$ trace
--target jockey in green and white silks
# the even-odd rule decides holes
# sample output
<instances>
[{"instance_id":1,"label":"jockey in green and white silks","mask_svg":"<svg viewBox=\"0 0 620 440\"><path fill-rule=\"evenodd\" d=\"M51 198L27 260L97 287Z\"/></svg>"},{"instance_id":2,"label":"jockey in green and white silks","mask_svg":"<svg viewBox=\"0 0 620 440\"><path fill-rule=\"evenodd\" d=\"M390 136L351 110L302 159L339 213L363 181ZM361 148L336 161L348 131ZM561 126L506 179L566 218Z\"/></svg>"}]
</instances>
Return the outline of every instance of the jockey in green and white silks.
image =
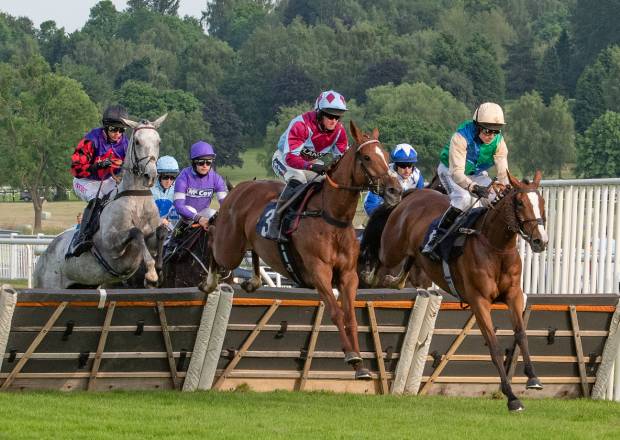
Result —
<instances>
[{"instance_id":1,"label":"jockey in green and white silks","mask_svg":"<svg viewBox=\"0 0 620 440\"><path fill-rule=\"evenodd\" d=\"M487 187L493 182L486 171L495 165L499 183L508 184L507 146L501 132L505 124L503 111L498 104L488 102L482 104L475 110L472 120L466 121L459 126L447 145L443 149L440 155L440 163L437 169L439 179L449 195L451 206L444 214L437 228L424 248L422 253L432 259L438 258L434 253L434 248L441 240L445 233L461 213L471 207L477 199L493 199L494 195Z\"/></svg>"}]
</instances>

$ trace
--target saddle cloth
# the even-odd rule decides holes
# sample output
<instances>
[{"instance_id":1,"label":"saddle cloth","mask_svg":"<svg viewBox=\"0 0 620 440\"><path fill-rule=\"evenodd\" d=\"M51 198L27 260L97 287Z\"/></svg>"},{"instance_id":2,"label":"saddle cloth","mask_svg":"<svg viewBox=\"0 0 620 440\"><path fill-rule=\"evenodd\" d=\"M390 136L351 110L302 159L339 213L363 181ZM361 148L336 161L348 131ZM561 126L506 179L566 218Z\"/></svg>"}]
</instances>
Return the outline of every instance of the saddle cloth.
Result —
<instances>
[{"instance_id":1,"label":"saddle cloth","mask_svg":"<svg viewBox=\"0 0 620 440\"><path fill-rule=\"evenodd\" d=\"M301 217L310 216L318 216L321 212L310 212L304 211L312 194L318 191L322 186L322 182L312 182L299 188L300 193L297 198L285 211L282 216L281 228L284 235L289 236L297 229ZM268 203L262 213L258 220L256 228L257 232L261 237L265 238L268 230L269 224L275 213L275 209L277 202L275 200Z\"/></svg>"},{"instance_id":2,"label":"saddle cloth","mask_svg":"<svg viewBox=\"0 0 620 440\"><path fill-rule=\"evenodd\" d=\"M442 242L437 247L435 251L443 261L450 261L458 257L463 253L463 249L467 236L472 234L461 230L466 229L470 229L480 217L486 212L487 208L482 207L471 209L464 217L456 221L459 223L448 236L444 238ZM423 248L429 240L431 233L436 229L441 219L441 215L431 223L426 233L422 246Z\"/></svg>"}]
</instances>

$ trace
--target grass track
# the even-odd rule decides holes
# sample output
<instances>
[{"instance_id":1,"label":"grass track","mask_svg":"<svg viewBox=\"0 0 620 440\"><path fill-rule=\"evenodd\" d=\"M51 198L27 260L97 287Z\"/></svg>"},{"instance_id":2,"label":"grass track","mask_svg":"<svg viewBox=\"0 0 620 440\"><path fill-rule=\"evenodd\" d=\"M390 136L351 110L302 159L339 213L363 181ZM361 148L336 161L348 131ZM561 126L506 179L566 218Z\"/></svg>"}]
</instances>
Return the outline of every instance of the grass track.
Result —
<instances>
[{"instance_id":1,"label":"grass track","mask_svg":"<svg viewBox=\"0 0 620 440\"><path fill-rule=\"evenodd\" d=\"M76 393L41 392L37 393L0 393L0 439L35 439L52 438L91 439L211 438L236 439L393 439L416 438L451 439L556 439L620 439L620 404L613 402L582 400L526 400L527 411L519 414L508 414L504 400L477 399L469 398L373 396L321 393L304 393L202 392L189 394L174 392L142 392Z\"/></svg>"}]
</instances>

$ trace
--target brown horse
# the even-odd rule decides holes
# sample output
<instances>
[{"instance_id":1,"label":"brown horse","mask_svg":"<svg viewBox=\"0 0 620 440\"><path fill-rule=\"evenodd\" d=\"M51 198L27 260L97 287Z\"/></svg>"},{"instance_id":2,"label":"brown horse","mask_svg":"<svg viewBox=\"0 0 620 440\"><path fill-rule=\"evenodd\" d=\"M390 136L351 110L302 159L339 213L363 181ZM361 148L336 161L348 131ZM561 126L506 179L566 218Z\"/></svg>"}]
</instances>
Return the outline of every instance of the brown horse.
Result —
<instances>
[{"instance_id":1,"label":"brown horse","mask_svg":"<svg viewBox=\"0 0 620 440\"><path fill-rule=\"evenodd\" d=\"M525 181L521 182L509 175L510 185L497 192L498 197L488 210L476 223L474 227L480 233L472 235L467 239L462 255L450 262L450 269L456 290L464 302L470 305L480 329L488 345L492 360L499 373L502 391L508 399L508 408L512 411L522 410L523 406L513 392L506 373L490 313L491 305L496 302L503 302L508 306L514 331L515 343L519 345L523 355L528 389L542 389L541 384L534 371L530 358L522 314L524 307L524 298L520 283L522 264L517 248L517 234L521 235L530 245L534 252L543 252L548 240L545 228L544 200L538 190L541 174L538 170L532 183ZM404 264L404 268L399 277L387 277L386 283L394 286L403 285L409 268L413 265L419 266L438 285L445 290L450 289L443 275L441 263L432 261L421 254L420 249L429 225L449 207L449 197L432 190L425 189L411 193L394 209L385 226L382 236L379 254L380 264L390 270Z\"/></svg>"},{"instance_id":2,"label":"brown horse","mask_svg":"<svg viewBox=\"0 0 620 440\"><path fill-rule=\"evenodd\" d=\"M307 210L321 210L321 217L304 217L291 237L291 241L296 251L295 259L300 270L299 277L307 285L316 288L329 311L333 323L337 326L346 362L354 367L357 379L370 379L370 373L363 366L359 348L354 302L358 286L356 267L359 249L352 222L356 212L360 191L371 188L378 190L388 204L397 204L400 200L402 189L394 173L388 166L388 156L378 140L379 133L376 128L371 135L362 133L352 121L350 127L356 146L348 149L342 157L330 167L321 190L310 198ZM210 228L214 258L217 266L213 268L208 281L212 287L217 283L217 276L213 276L219 270L232 270L238 266L249 248L253 251L254 276L244 287L251 290L260 286L258 255L272 268L285 276L289 276L279 254L276 242L262 238L256 232L257 222L266 205L280 194L284 184L274 181L251 181L241 183L233 189L223 201L214 227ZM336 301L332 286L338 287L340 301Z\"/></svg>"}]
</instances>

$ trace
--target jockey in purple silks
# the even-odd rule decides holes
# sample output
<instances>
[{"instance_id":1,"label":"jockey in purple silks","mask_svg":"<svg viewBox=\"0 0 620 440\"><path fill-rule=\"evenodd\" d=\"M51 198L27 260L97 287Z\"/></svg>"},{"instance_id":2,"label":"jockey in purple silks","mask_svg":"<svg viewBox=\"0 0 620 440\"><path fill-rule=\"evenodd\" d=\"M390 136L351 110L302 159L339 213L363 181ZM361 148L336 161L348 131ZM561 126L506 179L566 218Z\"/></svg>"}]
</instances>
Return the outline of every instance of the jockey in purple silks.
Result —
<instances>
[{"instance_id":1,"label":"jockey in purple silks","mask_svg":"<svg viewBox=\"0 0 620 440\"><path fill-rule=\"evenodd\" d=\"M332 90L328 90L321 93L315 102L314 110L298 116L291 120L287 129L281 136L272 159L272 167L275 173L286 182L286 186L280 196L266 236L270 239L281 241L288 240L280 233L281 219L280 208L294 195L298 186L312 180L319 180L315 178L325 173L326 167L320 159L327 154L331 153L334 157L338 157L345 153L348 146L348 140L345 128L339 120L347 109L345 98L339 93Z\"/></svg>"},{"instance_id":2,"label":"jockey in purple silks","mask_svg":"<svg viewBox=\"0 0 620 440\"><path fill-rule=\"evenodd\" d=\"M221 203L227 194L227 188L225 180L211 168L216 156L213 147L208 143L200 140L191 147L190 153L191 167L184 168L176 179L174 190L174 207L185 223L199 223L206 231L209 219L216 212L210 206L214 194Z\"/></svg>"}]
</instances>

